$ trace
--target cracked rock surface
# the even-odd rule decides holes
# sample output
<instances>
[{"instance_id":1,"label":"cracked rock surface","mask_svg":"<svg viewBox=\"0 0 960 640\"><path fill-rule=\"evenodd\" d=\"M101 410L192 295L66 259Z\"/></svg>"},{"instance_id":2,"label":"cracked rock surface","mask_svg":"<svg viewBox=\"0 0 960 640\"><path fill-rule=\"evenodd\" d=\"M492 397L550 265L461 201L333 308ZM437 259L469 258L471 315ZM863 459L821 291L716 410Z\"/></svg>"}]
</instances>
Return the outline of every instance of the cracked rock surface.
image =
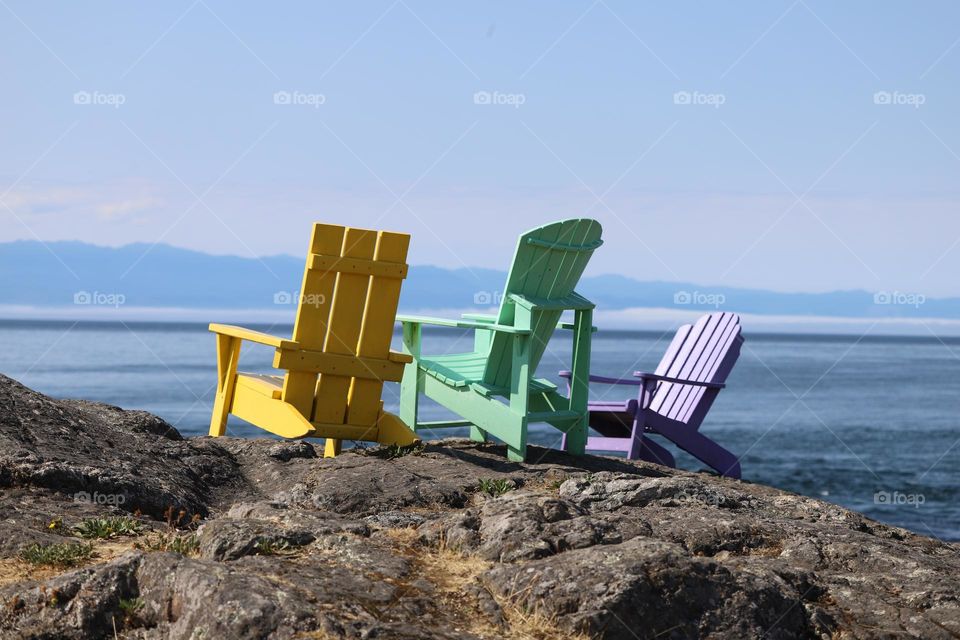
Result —
<instances>
[{"instance_id":1,"label":"cracked rock surface","mask_svg":"<svg viewBox=\"0 0 960 640\"><path fill-rule=\"evenodd\" d=\"M501 446L449 439L400 453L383 449L350 450L334 460L318 457L320 443L184 437L155 415L88 402L50 399L0 375L0 638L539 638L953 638L960 638L960 547L883 525L841 507L758 485L610 458L582 457L531 447L528 463L508 462ZM28 547L90 543L93 552L73 566L45 566L22 557ZM110 516L140 521L141 532L81 541L73 527L93 518Z\"/></svg>"}]
</instances>

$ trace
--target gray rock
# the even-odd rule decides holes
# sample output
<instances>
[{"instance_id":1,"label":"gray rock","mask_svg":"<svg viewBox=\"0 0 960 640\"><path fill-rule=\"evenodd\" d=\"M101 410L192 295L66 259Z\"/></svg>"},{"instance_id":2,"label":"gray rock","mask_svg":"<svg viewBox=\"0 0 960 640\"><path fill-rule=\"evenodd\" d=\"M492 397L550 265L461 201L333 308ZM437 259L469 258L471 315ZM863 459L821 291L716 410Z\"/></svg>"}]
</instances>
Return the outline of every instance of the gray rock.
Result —
<instances>
[{"instance_id":1,"label":"gray rock","mask_svg":"<svg viewBox=\"0 0 960 640\"><path fill-rule=\"evenodd\" d=\"M375 449L347 452L335 459L321 459L312 444L268 439L184 438L158 417L89 402L52 400L0 375L0 637L5 638L341 638L491 638L529 636L534 619L540 638L565 638L579 632L602 638L960 638L960 551L959 547L880 524L838 506L757 485L608 458L574 457L533 447L530 463L508 462L502 447L448 439L392 460ZM193 555L133 548L134 538L95 542L95 557L73 570L32 568L16 558L26 545L75 542L69 528L87 517L139 512L153 530L170 535L168 515L200 544ZM505 480L506 493L494 498L477 490L482 480Z\"/></svg>"}]
</instances>

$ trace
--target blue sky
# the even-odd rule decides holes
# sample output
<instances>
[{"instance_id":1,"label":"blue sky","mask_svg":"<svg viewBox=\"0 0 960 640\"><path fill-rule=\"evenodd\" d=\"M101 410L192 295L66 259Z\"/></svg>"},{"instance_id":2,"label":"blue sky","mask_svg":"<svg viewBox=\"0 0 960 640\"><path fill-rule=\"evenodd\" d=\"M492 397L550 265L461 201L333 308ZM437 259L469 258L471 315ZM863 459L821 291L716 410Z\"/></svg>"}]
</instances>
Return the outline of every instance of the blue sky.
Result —
<instances>
[{"instance_id":1,"label":"blue sky","mask_svg":"<svg viewBox=\"0 0 960 640\"><path fill-rule=\"evenodd\" d=\"M223 255L303 254L309 222L314 219L412 232L412 263L506 268L517 233L546 220L587 215L603 221L607 246L597 253L590 272L790 291L821 291L852 288L960 295L960 137L956 114L960 112L960 5L948 2L813 2L676 3L596 2L465 3L400 1L337 3L165 2L39 3L0 1L0 73L5 88L0 107L0 239L82 240L107 245L158 241Z\"/></svg>"}]
</instances>

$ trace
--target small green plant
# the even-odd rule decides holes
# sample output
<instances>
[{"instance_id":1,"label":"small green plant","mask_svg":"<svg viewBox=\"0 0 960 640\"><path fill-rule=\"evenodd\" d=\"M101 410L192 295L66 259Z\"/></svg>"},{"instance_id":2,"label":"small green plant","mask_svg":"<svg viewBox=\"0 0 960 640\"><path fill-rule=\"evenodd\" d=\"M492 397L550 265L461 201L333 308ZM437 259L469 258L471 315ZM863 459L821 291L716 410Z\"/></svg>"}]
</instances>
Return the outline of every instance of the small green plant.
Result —
<instances>
[{"instance_id":1,"label":"small green plant","mask_svg":"<svg viewBox=\"0 0 960 640\"><path fill-rule=\"evenodd\" d=\"M479 479L477 490L490 496L495 498L515 489L514 483L510 480L505 478L500 478L496 479Z\"/></svg>"},{"instance_id":2,"label":"small green plant","mask_svg":"<svg viewBox=\"0 0 960 640\"><path fill-rule=\"evenodd\" d=\"M56 543L46 545L34 544L22 550L19 557L30 564L60 567L71 567L77 565L90 558L93 554L93 544L71 543Z\"/></svg>"},{"instance_id":3,"label":"small green plant","mask_svg":"<svg viewBox=\"0 0 960 640\"><path fill-rule=\"evenodd\" d=\"M144 608L145 604L142 597L127 599L120 598L118 606L123 616L120 622L124 628L133 628L138 624L140 611Z\"/></svg>"},{"instance_id":4,"label":"small green plant","mask_svg":"<svg viewBox=\"0 0 960 640\"><path fill-rule=\"evenodd\" d=\"M120 599L119 603L119 607L121 611L128 615L138 613L144 606L144 600L140 597L129 599Z\"/></svg>"},{"instance_id":5,"label":"small green plant","mask_svg":"<svg viewBox=\"0 0 960 640\"><path fill-rule=\"evenodd\" d=\"M412 444L403 446L391 444L376 451L382 457L388 460L397 459L409 455L419 455L423 453L425 446L420 440Z\"/></svg>"},{"instance_id":6,"label":"small green plant","mask_svg":"<svg viewBox=\"0 0 960 640\"><path fill-rule=\"evenodd\" d=\"M199 539L195 534L183 535L172 533L157 533L159 534L145 536L141 542L134 545L138 548L150 551L167 551L181 554L186 556L194 554L199 550Z\"/></svg>"},{"instance_id":7,"label":"small green plant","mask_svg":"<svg viewBox=\"0 0 960 640\"><path fill-rule=\"evenodd\" d=\"M266 538L261 538L256 543L254 547L256 555L272 556L273 555L283 555L291 553L295 551L296 547L287 540L283 539L277 540Z\"/></svg>"},{"instance_id":8,"label":"small green plant","mask_svg":"<svg viewBox=\"0 0 960 640\"><path fill-rule=\"evenodd\" d=\"M89 539L108 539L120 536L139 536L145 527L143 523L136 519L128 516L113 516L84 519L80 524L74 526L72 530L77 536Z\"/></svg>"},{"instance_id":9,"label":"small green plant","mask_svg":"<svg viewBox=\"0 0 960 640\"><path fill-rule=\"evenodd\" d=\"M547 483L548 488L555 491L558 491L562 485L568 478L567 474L562 474Z\"/></svg>"}]
</instances>

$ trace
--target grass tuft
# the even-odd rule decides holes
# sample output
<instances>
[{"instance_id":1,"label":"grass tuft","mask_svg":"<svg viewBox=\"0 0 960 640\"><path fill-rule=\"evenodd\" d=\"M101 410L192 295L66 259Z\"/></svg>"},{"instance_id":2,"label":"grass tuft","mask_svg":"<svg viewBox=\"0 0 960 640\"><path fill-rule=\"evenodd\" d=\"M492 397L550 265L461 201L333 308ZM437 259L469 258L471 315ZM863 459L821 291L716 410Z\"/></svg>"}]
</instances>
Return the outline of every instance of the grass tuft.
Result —
<instances>
[{"instance_id":1,"label":"grass tuft","mask_svg":"<svg viewBox=\"0 0 960 640\"><path fill-rule=\"evenodd\" d=\"M119 604L119 609L127 615L134 614L139 611L144 607L144 600L140 597L130 599L120 599Z\"/></svg>"},{"instance_id":2,"label":"grass tuft","mask_svg":"<svg viewBox=\"0 0 960 640\"><path fill-rule=\"evenodd\" d=\"M478 482L477 491L488 495L495 498L515 489L514 483L510 479L504 478L496 479L480 479Z\"/></svg>"},{"instance_id":3,"label":"grass tuft","mask_svg":"<svg viewBox=\"0 0 960 640\"><path fill-rule=\"evenodd\" d=\"M267 538L261 538L256 543L254 547L256 555L270 556L281 555L287 555L294 552L299 548L285 539L275 540Z\"/></svg>"},{"instance_id":4,"label":"grass tuft","mask_svg":"<svg viewBox=\"0 0 960 640\"><path fill-rule=\"evenodd\" d=\"M145 527L143 523L136 519L128 516L113 516L86 519L72 528L73 533L80 537L90 539L108 539L120 536L139 536Z\"/></svg>"},{"instance_id":5,"label":"grass tuft","mask_svg":"<svg viewBox=\"0 0 960 640\"><path fill-rule=\"evenodd\" d=\"M34 544L22 550L19 556L26 562L36 565L60 567L70 567L75 566L90 558L93 554L93 544L69 543L56 543L46 545Z\"/></svg>"},{"instance_id":6,"label":"grass tuft","mask_svg":"<svg viewBox=\"0 0 960 640\"><path fill-rule=\"evenodd\" d=\"M145 536L142 541L135 544L135 547L149 551L167 551L177 553L186 556L193 555L198 552L200 543L198 536L194 534L184 535L180 535L173 533L157 533L159 534Z\"/></svg>"},{"instance_id":7,"label":"grass tuft","mask_svg":"<svg viewBox=\"0 0 960 640\"><path fill-rule=\"evenodd\" d=\"M409 455L421 455L426 447L421 440L412 444L403 446L393 444L376 450L374 454L387 460L391 460L403 457Z\"/></svg>"}]
</instances>

